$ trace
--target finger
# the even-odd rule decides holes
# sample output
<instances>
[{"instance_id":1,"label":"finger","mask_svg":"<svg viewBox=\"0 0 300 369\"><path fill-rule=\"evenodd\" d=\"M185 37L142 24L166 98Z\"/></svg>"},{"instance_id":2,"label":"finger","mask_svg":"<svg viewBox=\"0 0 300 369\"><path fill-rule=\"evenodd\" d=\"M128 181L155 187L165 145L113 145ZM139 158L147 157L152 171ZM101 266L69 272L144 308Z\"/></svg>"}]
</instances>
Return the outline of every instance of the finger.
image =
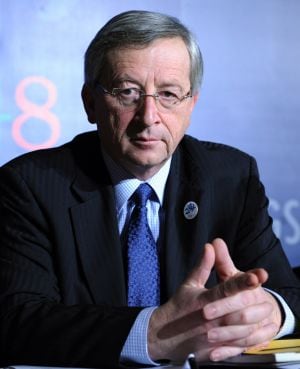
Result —
<instances>
[{"instance_id":1,"label":"finger","mask_svg":"<svg viewBox=\"0 0 300 369\"><path fill-rule=\"evenodd\" d=\"M249 290L253 290L259 287L267 280L268 276L267 272L263 269L258 268L247 272L239 272L235 274L235 276L218 285L214 288L217 295L221 298L234 295L243 291Z\"/></svg>"},{"instance_id":2,"label":"finger","mask_svg":"<svg viewBox=\"0 0 300 369\"><path fill-rule=\"evenodd\" d=\"M214 266L215 260L215 253L213 248L211 244L207 243L206 245L205 243L203 254L198 264L191 272L184 284L193 287L199 288L203 288L207 281L210 275L211 271Z\"/></svg>"},{"instance_id":3,"label":"finger","mask_svg":"<svg viewBox=\"0 0 300 369\"><path fill-rule=\"evenodd\" d=\"M215 264L216 270L221 281L224 281L228 279L234 275L239 271L235 266L233 262L229 253L228 248L225 242L225 241L220 238L215 238L212 242L213 247L215 251L215 259L216 257Z\"/></svg>"},{"instance_id":4,"label":"finger","mask_svg":"<svg viewBox=\"0 0 300 369\"><path fill-rule=\"evenodd\" d=\"M221 281L225 281L229 279L233 276L240 272L235 266L232 260L227 246L224 240L217 238L212 241L212 245L215 251L215 264L216 270ZM268 277L267 272L261 268L256 269L248 271L256 274L261 283L265 283Z\"/></svg>"},{"instance_id":5,"label":"finger","mask_svg":"<svg viewBox=\"0 0 300 369\"><path fill-rule=\"evenodd\" d=\"M246 351L248 352L249 351L256 351L265 349L269 346L270 342L273 338L270 341L270 339L261 343L255 345L250 347L248 347Z\"/></svg>"},{"instance_id":6,"label":"finger","mask_svg":"<svg viewBox=\"0 0 300 369\"><path fill-rule=\"evenodd\" d=\"M268 274L266 270L262 268L258 268L250 270L246 273L251 273L256 275L260 284L264 284L267 280L268 278Z\"/></svg>"},{"instance_id":7,"label":"finger","mask_svg":"<svg viewBox=\"0 0 300 369\"><path fill-rule=\"evenodd\" d=\"M256 288L260 286L260 277L257 272L256 274L256 270L251 270L253 271L245 272L239 272L233 277L218 285L217 287L220 291L221 296L231 296L237 293L247 290Z\"/></svg>"},{"instance_id":8,"label":"finger","mask_svg":"<svg viewBox=\"0 0 300 369\"><path fill-rule=\"evenodd\" d=\"M270 341L271 340L275 337L277 332L277 328L276 324L272 323L271 323L264 325L257 329L250 335L240 339L236 340L230 342L230 345L234 346L243 347L247 350L252 347L254 347L258 345L265 344L266 341Z\"/></svg>"},{"instance_id":9,"label":"finger","mask_svg":"<svg viewBox=\"0 0 300 369\"><path fill-rule=\"evenodd\" d=\"M257 323L264 321L271 321L272 317L273 307L271 303L267 302L262 302L264 303L256 304L251 306L232 313L225 316L223 320L223 324L226 325L252 324Z\"/></svg>"},{"instance_id":10,"label":"finger","mask_svg":"<svg viewBox=\"0 0 300 369\"><path fill-rule=\"evenodd\" d=\"M273 324L277 327L277 325L269 319L270 314L272 310L270 304L260 304L249 308L243 311L238 320L236 317L240 314L231 314L236 319L231 319L230 315L225 317L224 319L218 320L218 325L215 325L212 321L212 328L208 330L207 335L209 342L221 342L237 340L243 338L248 337L255 332L266 325Z\"/></svg>"},{"instance_id":11,"label":"finger","mask_svg":"<svg viewBox=\"0 0 300 369\"><path fill-rule=\"evenodd\" d=\"M256 288L260 286L260 281L257 276L255 272L249 272L243 273L239 272L238 274L224 282L219 284L211 289L207 291L203 294L198 297L200 298L205 299L206 303L217 302L222 299L242 292L243 291L250 290ZM210 307L205 309L213 309L214 305Z\"/></svg>"},{"instance_id":12,"label":"finger","mask_svg":"<svg viewBox=\"0 0 300 369\"><path fill-rule=\"evenodd\" d=\"M209 355L209 359L212 361L221 361L238 355L244 352L245 350L245 348L243 347L239 347L233 346L227 345L229 346L222 346L212 350Z\"/></svg>"},{"instance_id":13,"label":"finger","mask_svg":"<svg viewBox=\"0 0 300 369\"><path fill-rule=\"evenodd\" d=\"M234 316L235 320L241 316L247 315L246 314L248 310L253 310L259 305L263 310L262 314L271 314L273 307L271 303L262 300L259 291L254 291L250 290L248 291L243 291L239 293L233 295L210 303L203 307L203 316L209 320L218 318L227 315L227 324L239 324L238 321L229 321L231 314L237 312L237 316ZM256 316L258 319L262 317L258 313ZM247 310L245 310L246 308L250 308Z\"/></svg>"},{"instance_id":14,"label":"finger","mask_svg":"<svg viewBox=\"0 0 300 369\"><path fill-rule=\"evenodd\" d=\"M247 324L249 325L239 325L229 326L217 327L210 329L207 333L207 338L209 342L214 343L221 343L223 344L225 342L236 341L247 337L254 333L258 328L256 325L252 324Z\"/></svg>"},{"instance_id":15,"label":"finger","mask_svg":"<svg viewBox=\"0 0 300 369\"><path fill-rule=\"evenodd\" d=\"M264 345L268 342L273 339L276 334L276 325L272 323L263 326L259 329L255 330L252 334L243 338L225 343L211 351L210 356L211 361L217 361L224 360L237 355L245 351L251 347L259 347Z\"/></svg>"}]
</instances>

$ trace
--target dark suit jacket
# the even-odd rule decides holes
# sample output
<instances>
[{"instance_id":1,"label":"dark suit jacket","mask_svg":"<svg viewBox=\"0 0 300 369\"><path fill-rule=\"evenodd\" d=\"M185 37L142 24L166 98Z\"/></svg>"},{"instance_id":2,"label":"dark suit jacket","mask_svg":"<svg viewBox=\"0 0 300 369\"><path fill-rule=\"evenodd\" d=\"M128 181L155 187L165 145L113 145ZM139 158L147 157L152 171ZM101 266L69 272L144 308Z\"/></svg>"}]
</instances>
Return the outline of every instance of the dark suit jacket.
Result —
<instances>
[{"instance_id":1,"label":"dark suit jacket","mask_svg":"<svg viewBox=\"0 0 300 369\"><path fill-rule=\"evenodd\" d=\"M30 153L12 161L1 168L0 173L0 365L23 364L96 367L117 365L121 349L140 308L127 308L126 303L126 286L121 245L118 232L113 188L101 155L96 132L81 135L62 147ZM257 168L253 158L235 149L223 145L198 141L186 135L173 155L170 172L167 182L163 207L164 228L163 245L161 249L162 289L163 301L171 296L199 258L204 244L216 237L222 237L227 243L236 266L242 270L263 266L271 274L266 286L278 292L286 299L296 315L300 318L299 285L290 268L279 242L274 235L271 228L272 223L267 211L268 202L258 176ZM188 220L183 216L184 205L189 201L195 201L200 208L196 219ZM218 280L213 272L207 286L213 286Z\"/></svg>"}]
</instances>

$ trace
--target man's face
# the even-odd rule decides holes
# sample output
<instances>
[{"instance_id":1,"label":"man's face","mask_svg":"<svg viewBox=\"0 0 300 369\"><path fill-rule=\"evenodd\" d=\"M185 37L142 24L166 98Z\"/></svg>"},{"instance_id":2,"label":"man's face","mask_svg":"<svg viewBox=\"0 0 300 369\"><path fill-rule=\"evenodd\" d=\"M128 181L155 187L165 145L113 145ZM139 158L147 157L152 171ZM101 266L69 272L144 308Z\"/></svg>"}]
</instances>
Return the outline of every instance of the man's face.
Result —
<instances>
[{"instance_id":1,"label":"man's face","mask_svg":"<svg viewBox=\"0 0 300 369\"><path fill-rule=\"evenodd\" d=\"M140 108L129 111L124 110L118 106L116 97L97 91L93 91L93 103L85 101L85 106L88 111L92 105L94 110L88 113L90 121L97 123L103 147L114 160L135 176L141 179L147 179L156 173L173 153L189 125L191 115L197 96L185 99L180 104L168 109L160 109L159 102L152 97L144 97ZM112 88L137 88L142 90L147 94L152 94L159 91L164 91L163 94L175 93L179 98L189 93L191 88L189 76L190 70L190 61L188 52L184 43L180 38L157 39L147 47L142 49L125 48L111 51L108 56L108 61L110 72L110 77L104 80L110 80L110 87L104 85L110 92ZM87 96L83 95L84 100L88 100Z\"/></svg>"}]
</instances>

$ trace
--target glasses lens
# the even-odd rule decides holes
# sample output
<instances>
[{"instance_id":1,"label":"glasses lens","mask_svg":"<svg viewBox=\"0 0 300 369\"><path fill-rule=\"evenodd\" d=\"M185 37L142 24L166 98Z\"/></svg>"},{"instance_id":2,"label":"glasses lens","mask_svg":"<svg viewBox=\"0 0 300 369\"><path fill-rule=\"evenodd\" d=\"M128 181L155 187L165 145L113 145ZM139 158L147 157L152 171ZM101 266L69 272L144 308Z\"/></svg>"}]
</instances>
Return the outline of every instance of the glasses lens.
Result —
<instances>
[{"instance_id":1,"label":"glasses lens","mask_svg":"<svg viewBox=\"0 0 300 369\"><path fill-rule=\"evenodd\" d=\"M174 93L167 91L159 91L157 94L159 103L164 107L168 109L172 109L175 105L178 105L181 101L179 97Z\"/></svg>"},{"instance_id":2,"label":"glasses lens","mask_svg":"<svg viewBox=\"0 0 300 369\"><path fill-rule=\"evenodd\" d=\"M129 88L125 89L114 89L114 94L121 105L125 107L131 107L135 108L139 103L141 99L141 93L138 89L134 88Z\"/></svg>"},{"instance_id":3,"label":"glasses lens","mask_svg":"<svg viewBox=\"0 0 300 369\"><path fill-rule=\"evenodd\" d=\"M114 88L111 93L105 90L105 92L111 95L115 98L114 101L117 108L123 111L134 111L139 110L143 102L146 97L151 97L155 99L157 108L159 111L164 112L176 108L184 99L191 96L187 95L180 98L174 93L169 91L159 91L154 94L145 94L142 90L135 88L128 88L122 89L118 88Z\"/></svg>"}]
</instances>

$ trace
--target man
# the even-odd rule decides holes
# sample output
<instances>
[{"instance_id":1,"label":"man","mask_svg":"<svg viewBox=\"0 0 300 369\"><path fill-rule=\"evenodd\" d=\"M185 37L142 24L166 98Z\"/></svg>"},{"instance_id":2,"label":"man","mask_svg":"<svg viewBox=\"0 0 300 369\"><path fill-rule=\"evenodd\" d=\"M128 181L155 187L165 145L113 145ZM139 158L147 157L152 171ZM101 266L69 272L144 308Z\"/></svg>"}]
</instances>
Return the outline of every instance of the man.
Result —
<instances>
[{"instance_id":1,"label":"man","mask_svg":"<svg viewBox=\"0 0 300 369\"><path fill-rule=\"evenodd\" d=\"M201 54L190 32L177 20L162 14L142 11L131 11L116 16L101 29L87 49L85 61L85 82L82 92L83 101L90 123L96 123L98 132L82 134L61 147L27 154L3 166L0 175L0 365L25 364L86 367L115 366L129 362L155 364L163 360L182 360L193 351L198 360L220 360L236 355L253 346L262 346L275 337L296 332L296 319L300 318L299 285L273 232L267 210L267 202L254 159L238 150L222 145L199 141L185 135L198 94L202 71ZM137 198L140 187L149 192L142 205Z\"/></svg>"}]
</instances>

